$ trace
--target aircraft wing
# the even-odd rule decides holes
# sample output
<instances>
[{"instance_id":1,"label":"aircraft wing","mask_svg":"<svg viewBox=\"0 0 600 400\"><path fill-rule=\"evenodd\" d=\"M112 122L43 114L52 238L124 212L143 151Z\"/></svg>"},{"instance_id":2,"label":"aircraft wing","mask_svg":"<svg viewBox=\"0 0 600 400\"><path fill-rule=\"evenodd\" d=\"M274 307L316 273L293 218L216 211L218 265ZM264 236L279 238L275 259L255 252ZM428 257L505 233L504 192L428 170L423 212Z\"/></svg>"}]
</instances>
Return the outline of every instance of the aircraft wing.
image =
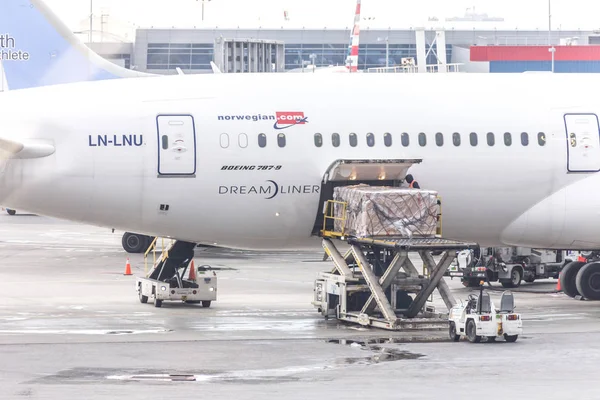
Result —
<instances>
[{"instance_id":1,"label":"aircraft wing","mask_svg":"<svg viewBox=\"0 0 600 400\"><path fill-rule=\"evenodd\" d=\"M45 141L28 139L26 140L20 141L0 137L0 159L27 159L40 158L52 155L55 151L55 147Z\"/></svg>"}]
</instances>

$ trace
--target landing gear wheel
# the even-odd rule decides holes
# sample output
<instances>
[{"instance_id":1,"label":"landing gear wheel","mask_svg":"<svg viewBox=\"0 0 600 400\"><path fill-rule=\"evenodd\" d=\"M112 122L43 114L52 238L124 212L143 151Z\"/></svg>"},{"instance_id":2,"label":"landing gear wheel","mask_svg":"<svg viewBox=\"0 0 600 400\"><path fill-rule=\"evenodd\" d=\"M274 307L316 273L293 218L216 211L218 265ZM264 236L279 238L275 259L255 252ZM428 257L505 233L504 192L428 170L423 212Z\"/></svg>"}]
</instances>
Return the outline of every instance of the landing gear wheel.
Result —
<instances>
[{"instance_id":1,"label":"landing gear wheel","mask_svg":"<svg viewBox=\"0 0 600 400\"><path fill-rule=\"evenodd\" d=\"M577 287L576 280L577 275L580 270L586 263L578 261L574 261L564 266L560 274L559 278L561 287L563 292L570 297L574 297L580 294Z\"/></svg>"},{"instance_id":2,"label":"landing gear wheel","mask_svg":"<svg viewBox=\"0 0 600 400\"><path fill-rule=\"evenodd\" d=\"M520 286L522 279L523 274L521 269L519 268L513 268L511 272L511 277L509 281L505 281L501 282L502 286L505 288L515 288Z\"/></svg>"},{"instance_id":3,"label":"landing gear wheel","mask_svg":"<svg viewBox=\"0 0 600 400\"><path fill-rule=\"evenodd\" d=\"M139 297L140 302L144 304L148 302L148 297L144 295L143 296L140 290Z\"/></svg>"},{"instance_id":4,"label":"landing gear wheel","mask_svg":"<svg viewBox=\"0 0 600 400\"><path fill-rule=\"evenodd\" d=\"M504 334L504 338L506 342L516 342L518 337L518 335L510 335Z\"/></svg>"},{"instance_id":5,"label":"landing gear wheel","mask_svg":"<svg viewBox=\"0 0 600 400\"><path fill-rule=\"evenodd\" d=\"M8 209L6 209L7 213L12 216L14 216L16 214L16 210Z\"/></svg>"},{"instance_id":6,"label":"landing gear wheel","mask_svg":"<svg viewBox=\"0 0 600 400\"><path fill-rule=\"evenodd\" d=\"M156 299L155 297L154 301L154 305L156 308L160 308L162 305L162 300Z\"/></svg>"},{"instance_id":7,"label":"landing gear wheel","mask_svg":"<svg viewBox=\"0 0 600 400\"><path fill-rule=\"evenodd\" d=\"M581 296L589 300L600 300L600 262L595 262L584 265L576 275L576 287Z\"/></svg>"},{"instance_id":8,"label":"landing gear wheel","mask_svg":"<svg viewBox=\"0 0 600 400\"><path fill-rule=\"evenodd\" d=\"M122 236L122 245L125 251L129 253L141 253L147 249L147 236L135 234L127 232Z\"/></svg>"},{"instance_id":9,"label":"landing gear wheel","mask_svg":"<svg viewBox=\"0 0 600 400\"><path fill-rule=\"evenodd\" d=\"M474 321L473 320L469 320L467 324L466 331L467 336L468 340L472 343L479 343L481 340L481 336L476 335L476 326Z\"/></svg>"},{"instance_id":10,"label":"landing gear wheel","mask_svg":"<svg viewBox=\"0 0 600 400\"><path fill-rule=\"evenodd\" d=\"M450 322L449 327L449 336L451 341L458 342L460 339L460 335L458 335L456 331L456 327L454 322Z\"/></svg>"},{"instance_id":11,"label":"landing gear wheel","mask_svg":"<svg viewBox=\"0 0 600 400\"><path fill-rule=\"evenodd\" d=\"M211 305L211 301L202 301L202 307L207 308L209 308Z\"/></svg>"}]
</instances>

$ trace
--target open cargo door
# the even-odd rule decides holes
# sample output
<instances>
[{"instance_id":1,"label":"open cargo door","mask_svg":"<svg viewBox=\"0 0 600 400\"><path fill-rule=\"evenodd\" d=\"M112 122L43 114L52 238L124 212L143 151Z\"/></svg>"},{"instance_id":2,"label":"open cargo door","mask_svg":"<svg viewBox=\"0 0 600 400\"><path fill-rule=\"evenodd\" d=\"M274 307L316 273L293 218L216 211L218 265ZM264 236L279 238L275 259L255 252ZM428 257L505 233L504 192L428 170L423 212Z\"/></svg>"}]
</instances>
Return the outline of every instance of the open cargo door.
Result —
<instances>
[{"instance_id":1,"label":"open cargo door","mask_svg":"<svg viewBox=\"0 0 600 400\"><path fill-rule=\"evenodd\" d=\"M338 160L331 164L325 172L322 183L321 194L312 234L318 235L323 226L324 215L323 214L324 207L327 201L333 199L334 187L364 184L375 186L387 186L398 187L404 180L410 168L414 165L422 162L422 159L399 159L365 160L350 160Z\"/></svg>"}]
</instances>

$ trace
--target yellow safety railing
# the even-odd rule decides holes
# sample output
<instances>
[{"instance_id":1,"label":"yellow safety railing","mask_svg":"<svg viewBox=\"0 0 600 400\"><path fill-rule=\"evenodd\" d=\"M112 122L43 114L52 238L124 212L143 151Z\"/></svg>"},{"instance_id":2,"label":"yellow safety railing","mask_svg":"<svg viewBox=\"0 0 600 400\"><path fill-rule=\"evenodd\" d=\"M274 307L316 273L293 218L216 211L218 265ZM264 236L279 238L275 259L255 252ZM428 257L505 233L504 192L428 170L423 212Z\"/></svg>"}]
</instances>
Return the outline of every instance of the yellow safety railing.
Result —
<instances>
[{"instance_id":1,"label":"yellow safety railing","mask_svg":"<svg viewBox=\"0 0 600 400\"><path fill-rule=\"evenodd\" d=\"M153 266L156 265L157 260L156 259L156 250L158 238L156 236L144 254L145 274L147 278L148 274L148 254L152 251L153 259ZM168 259L168 248L165 247L165 242L164 238L161 238L161 255L160 259Z\"/></svg>"},{"instance_id":2,"label":"yellow safety railing","mask_svg":"<svg viewBox=\"0 0 600 400\"><path fill-rule=\"evenodd\" d=\"M323 237L341 237L345 235L345 227L346 217L347 203L342 201L328 200L325 205L323 227L321 231ZM342 217L335 217L335 205L342 206ZM334 222L334 226L333 230L327 230L327 223L330 219ZM341 221L341 230L336 232L335 228L335 221Z\"/></svg>"}]
</instances>

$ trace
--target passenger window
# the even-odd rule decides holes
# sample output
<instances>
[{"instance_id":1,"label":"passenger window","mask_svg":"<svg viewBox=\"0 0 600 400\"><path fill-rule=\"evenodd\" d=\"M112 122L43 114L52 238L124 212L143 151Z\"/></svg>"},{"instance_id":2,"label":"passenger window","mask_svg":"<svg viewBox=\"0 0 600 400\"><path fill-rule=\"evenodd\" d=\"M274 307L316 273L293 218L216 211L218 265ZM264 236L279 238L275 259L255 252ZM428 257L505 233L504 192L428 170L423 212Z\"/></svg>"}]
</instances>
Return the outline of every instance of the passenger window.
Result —
<instances>
[{"instance_id":1,"label":"passenger window","mask_svg":"<svg viewBox=\"0 0 600 400\"><path fill-rule=\"evenodd\" d=\"M367 133L367 144L369 147L373 147L375 144L375 138L373 133Z\"/></svg>"},{"instance_id":2,"label":"passenger window","mask_svg":"<svg viewBox=\"0 0 600 400\"><path fill-rule=\"evenodd\" d=\"M455 132L452 137L453 144L456 146L460 146L461 142L461 137L459 133Z\"/></svg>"},{"instance_id":3,"label":"passenger window","mask_svg":"<svg viewBox=\"0 0 600 400\"><path fill-rule=\"evenodd\" d=\"M495 137L493 133L492 132L488 132L487 135L487 144L490 146L494 146L495 144Z\"/></svg>"},{"instance_id":4,"label":"passenger window","mask_svg":"<svg viewBox=\"0 0 600 400\"><path fill-rule=\"evenodd\" d=\"M334 147L339 147L340 145L340 137L338 133L333 133L332 136L332 143Z\"/></svg>"},{"instance_id":5,"label":"passenger window","mask_svg":"<svg viewBox=\"0 0 600 400\"><path fill-rule=\"evenodd\" d=\"M407 133L402 133L401 138L401 142L404 147L408 147L409 145L409 134Z\"/></svg>"},{"instance_id":6,"label":"passenger window","mask_svg":"<svg viewBox=\"0 0 600 400\"><path fill-rule=\"evenodd\" d=\"M544 146L546 143L546 136L543 132L539 132L538 135L538 143L540 146Z\"/></svg>"},{"instance_id":7,"label":"passenger window","mask_svg":"<svg viewBox=\"0 0 600 400\"><path fill-rule=\"evenodd\" d=\"M228 134L224 133L220 135L220 144L222 148L228 148L229 146L229 138Z\"/></svg>"},{"instance_id":8,"label":"passenger window","mask_svg":"<svg viewBox=\"0 0 600 400\"><path fill-rule=\"evenodd\" d=\"M512 144L512 137L510 133L509 132L505 132L504 135L504 144L507 146L511 146Z\"/></svg>"},{"instance_id":9,"label":"passenger window","mask_svg":"<svg viewBox=\"0 0 600 400\"><path fill-rule=\"evenodd\" d=\"M529 138L527 133L526 132L522 132L521 135L521 142L523 146L528 146L529 142Z\"/></svg>"},{"instance_id":10,"label":"passenger window","mask_svg":"<svg viewBox=\"0 0 600 400\"><path fill-rule=\"evenodd\" d=\"M162 148L165 150L169 149L168 148L168 135L163 135L162 138Z\"/></svg>"},{"instance_id":11,"label":"passenger window","mask_svg":"<svg viewBox=\"0 0 600 400\"><path fill-rule=\"evenodd\" d=\"M357 135L354 133L350 133L349 138L349 142L351 147L356 147L358 143Z\"/></svg>"},{"instance_id":12,"label":"passenger window","mask_svg":"<svg viewBox=\"0 0 600 400\"><path fill-rule=\"evenodd\" d=\"M278 146L282 148L285 147L286 143L286 137L284 133L279 133L277 138Z\"/></svg>"},{"instance_id":13,"label":"passenger window","mask_svg":"<svg viewBox=\"0 0 600 400\"><path fill-rule=\"evenodd\" d=\"M260 133L258 137L258 141L259 147L263 148L266 147L267 143L267 138L265 134L264 133Z\"/></svg>"},{"instance_id":14,"label":"passenger window","mask_svg":"<svg viewBox=\"0 0 600 400\"><path fill-rule=\"evenodd\" d=\"M569 135L570 143L571 147L573 147L573 148L577 146L577 141L576 134L571 132Z\"/></svg>"},{"instance_id":15,"label":"passenger window","mask_svg":"<svg viewBox=\"0 0 600 400\"><path fill-rule=\"evenodd\" d=\"M437 146L443 146L444 141L443 134L439 132L435 134L435 139Z\"/></svg>"},{"instance_id":16,"label":"passenger window","mask_svg":"<svg viewBox=\"0 0 600 400\"><path fill-rule=\"evenodd\" d=\"M246 148L248 145L248 138L246 134L242 133L243 134L239 134L238 139L238 145L242 148Z\"/></svg>"},{"instance_id":17,"label":"passenger window","mask_svg":"<svg viewBox=\"0 0 600 400\"><path fill-rule=\"evenodd\" d=\"M392 144L392 135L389 133L384 133L384 143L386 147L390 147Z\"/></svg>"},{"instance_id":18,"label":"passenger window","mask_svg":"<svg viewBox=\"0 0 600 400\"><path fill-rule=\"evenodd\" d=\"M470 139L470 144L473 146L477 146L478 144L478 138L477 133L473 132L471 132L469 137Z\"/></svg>"},{"instance_id":19,"label":"passenger window","mask_svg":"<svg viewBox=\"0 0 600 400\"><path fill-rule=\"evenodd\" d=\"M423 147L424 146L426 146L426 142L427 142L425 133L421 132L420 134L419 132L418 139L419 145Z\"/></svg>"},{"instance_id":20,"label":"passenger window","mask_svg":"<svg viewBox=\"0 0 600 400\"><path fill-rule=\"evenodd\" d=\"M320 133L316 133L314 136L314 142L316 147L322 147L323 141L322 136Z\"/></svg>"}]
</instances>

